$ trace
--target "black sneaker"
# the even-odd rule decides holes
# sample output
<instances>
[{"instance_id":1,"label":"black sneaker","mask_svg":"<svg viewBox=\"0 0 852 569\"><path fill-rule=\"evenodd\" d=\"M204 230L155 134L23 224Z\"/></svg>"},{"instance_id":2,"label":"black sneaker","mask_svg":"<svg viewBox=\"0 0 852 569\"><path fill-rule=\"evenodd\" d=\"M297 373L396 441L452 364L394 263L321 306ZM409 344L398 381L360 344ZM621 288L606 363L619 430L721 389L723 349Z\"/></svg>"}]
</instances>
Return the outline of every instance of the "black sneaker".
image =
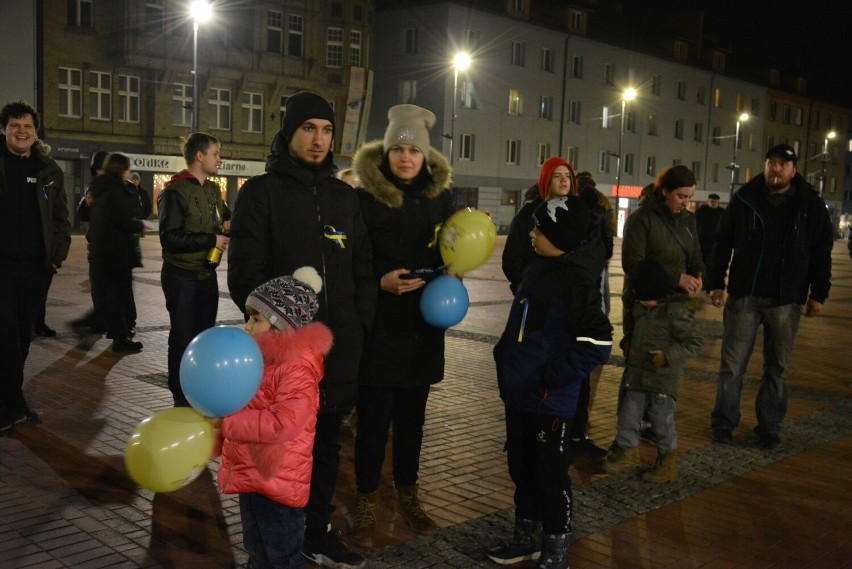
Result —
<instances>
[{"instance_id":1,"label":"black sneaker","mask_svg":"<svg viewBox=\"0 0 852 569\"><path fill-rule=\"evenodd\" d=\"M579 439L571 439L571 443L572 451L575 456L580 456L595 461L601 461L605 459L608 453L607 450L597 446L590 437L584 437Z\"/></svg>"},{"instance_id":2,"label":"black sneaker","mask_svg":"<svg viewBox=\"0 0 852 569\"><path fill-rule=\"evenodd\" d=\"M733 444L733 440L731 431L723 429L713 429L712 434L712 438L713 442L721 444L731 445Z\"/></svg>"},{"instance_id":3,"label":"black sneaker","mask_svg":"<svg viewBox=\"0 0 852 569\"><path fill-rule=\"evenodd\" d=\"M541 553L541 543L536 546L528 544L521 544L511 542L494 548L487 552L487 556L490 560L499 565L510 565L527 560L538 560Z\"/></svg>"},{"instance_id":4,"label":"black sneaker","mask_svg":"<svg viewBox=\"0 0 852 569\"><path fill-rule=\"evenodd\" d=\"M38 423L39 419L38 415L28 407L25 406L22 410L8 410L4 408L0 413L0 432L6 431L12 428L15 425L27 421Z\"/></svg>"},{"instance_id":5,"label":"black sneaker","mask_svg":"<svg viewBox=\"0 0 852 569\"><path fill-rule=\"evenodd\" d=\"M776 434L764 433L762 434L758 434L758 441L757 446L762 449L767 450L771 450L777 448L781 443L780 437Z\"/></svg>"},{"instance_id":6,"label":"black sneaker","mask_svg":"<svg viewBox=\"0 0 852 569\"><path fill-rule=\"evenodd\" d=\"M354 552L350 551L342 541L340 534L329 526L325 534L310 534L306 531L302 554L309 561L321 567L327 567L339 569L360 569L366 565L366 559Z\"/></svg>"},{"instance_id":7,"label":"black sneaker","mask_svg":"<svg viewBox=\"0 0 852 569\"><path fill-rule=\"evenodd\" d=\"M56 331L52 329L44 323L34 325L34 334L39 337L48 338L52 338L57 336Z\"/></svg>"},{"instance_id":8,"label":"black sneaker","mask_svg":"<svg viewBox=\"0 0 852 569\"><path fill-rule=\"evenodd\" d=\"M0 433L7 431L11 429L15 423L13 413L5 408L0 408Z\"/></svg>"},{"instance_id":9,"label":"black sneaker","mask_svg":"<svg viewBox=\"0 0 852 569\"><path fill-rule=\"evenodd\" d=\"M128 338L121 340L113 340L112 346L111 348L114 353L140 353L143 347L142 342L134 342Z\"/></svg>"}]
</instances>

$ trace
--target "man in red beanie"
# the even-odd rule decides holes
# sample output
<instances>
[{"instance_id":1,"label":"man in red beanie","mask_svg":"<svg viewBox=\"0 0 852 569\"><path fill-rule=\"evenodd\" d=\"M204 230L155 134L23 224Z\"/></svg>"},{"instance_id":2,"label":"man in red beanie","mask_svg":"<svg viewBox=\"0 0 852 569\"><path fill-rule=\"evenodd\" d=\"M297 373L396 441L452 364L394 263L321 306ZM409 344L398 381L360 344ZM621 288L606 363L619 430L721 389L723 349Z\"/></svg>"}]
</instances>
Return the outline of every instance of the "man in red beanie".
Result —
<instances>
[{"instance_id":1,"label":"man in red beanie","mask_svg":"<svg viewBox=\"0 0 852 569\"><path fill-rule=\"evenodd\" d=\"M331 528L332 501L339 468L339 435L343 418L352 409L357 393L357 375L365 331L372 321L377 291L372 269L372 252L356 194L350 186L334 177L335 168L331 148L335 125L334 111L325 99L312 92L299 92L286 101L283 126L274 138L264 174L252 178L243 185L236 203L231 223L231 240L228 252L228 285L234 302L245 312L246 297L258 286L277 276L292 274L299 266L317 267L323 280L316 319L328 325L334 336L334 346L326 358L313 451L313 468L309 501L305 509L306 525L303 553L308 560L320 566L344 568L361 567L366 563L361 556L349 550Z\"/></svg>"}]
</instances>

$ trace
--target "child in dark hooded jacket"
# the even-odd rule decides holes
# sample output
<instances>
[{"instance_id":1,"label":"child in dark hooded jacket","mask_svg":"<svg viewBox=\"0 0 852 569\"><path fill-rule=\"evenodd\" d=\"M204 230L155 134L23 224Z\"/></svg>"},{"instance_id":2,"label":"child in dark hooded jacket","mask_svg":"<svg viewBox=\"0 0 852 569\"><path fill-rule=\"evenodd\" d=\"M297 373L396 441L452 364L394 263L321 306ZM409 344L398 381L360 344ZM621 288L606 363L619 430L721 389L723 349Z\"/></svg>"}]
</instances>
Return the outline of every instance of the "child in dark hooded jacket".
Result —
<instances>
[{"instance_id":1,"label":"child in dark hooded jacket","mask_svg":"<svg viewBox=\"0 0 852 569\"><path fill-rule=\"evenodd\" d=\"M515 485L515 527L512 541L489 552L489 558L501 564L540 558L539 568L564 569L568 567L568 549L571 538L572 494L568 469L572 461L569 431L576 410L581 381L597 366L608 362L612 341L612 328L601 308L599 280L606 258L605 247L587 205L580 197L568 196L551 199L541 204L534 212L534 227L530 235L537 257L528 269L515 298L504 333L494 350L500 394L505 404L507 440L506 447L510 475Z\"/></svg>"}]
</instances>

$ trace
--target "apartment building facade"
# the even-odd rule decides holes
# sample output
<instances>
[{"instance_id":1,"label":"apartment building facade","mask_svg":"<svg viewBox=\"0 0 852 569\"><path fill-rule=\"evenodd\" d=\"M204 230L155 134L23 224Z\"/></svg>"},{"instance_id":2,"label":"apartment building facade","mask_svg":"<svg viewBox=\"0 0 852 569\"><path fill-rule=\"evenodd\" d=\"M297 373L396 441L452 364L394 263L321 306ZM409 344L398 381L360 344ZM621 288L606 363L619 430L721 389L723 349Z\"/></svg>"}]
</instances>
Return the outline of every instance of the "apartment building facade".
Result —
<instances>
[{"instance_id":1,"label":"apartment building facade","mask_svg":"<svg viewBox=\"0 0 852 569\"><path fill-rule=\"evenodd\" d=\"M388 31L374 37L375 109L385 109L397 103L415 103L433 110L438 118L431 141L445 153L451 153L459 202L490 210L498 225L507 226L518 206L523 191L537 180L539 166L547 156L560 154L581 170L591 171L599 187L619 205L621 220L636 204L635 196L664 168L678 163L691 167L699 181L696 202L704 201L709 193L719 193L725 202L736 188L762 170L765 152L774 143L800 144L803 157L813 139L802 125L830 117L830 123L838 126L837 162L826 161L826 198L833 187L841 188L845 155L838 150L848 138L849 110L814 101L792 90L773 88L770 82L749 81L727 71L730 53L713 46L699 46L689 38L673 37L664 51L644 52L586 36L590 18L595 16L582 2L566 3L559 16L544 22L530 17L530 0L506 0L493 2L491 10L472 2L399 3L377 10L375 29ZM796 99L803 112L802 122L778 120L778 107L789 104L786 99ZM467 52L473 61L466 71L458 71L452 64L455 52ZM370 135L380 137L383 116L371 116ZM814 183L813 165L802 160L808 180ZM635 98L627 102L625 92L635 89ZM807 84L800 80L794 86L804 93ZM831 204L832 211L841 211L842 202Z\"/></svg>"},{"instance_id":2,"label":"apartment building facade","mask_svg":"<svg viewBox=\"0 0 852 569\"><path fill-rule=\"evenodd\" d=\"M196 102L198 129L214 135L221 141L224 160L218 180L225 198L232 204L240 185L249 177L263 172L271 140L280 128L286 97L304 89L322 93L336 110L338 129L335 151L340 149L343 140L357 138L358 119L351 125L346 111L353 76L362 83L369 58L370 23L374 9L371 0L308 0L228 2L211 3L213 18L199 24L196 36L188 2L173 0L41 0L42 110L45 137L66 173L69 200L79 199L88 181L88 159L96 150L121 151L131 155L134 169L141 173L144 187L152 188L154 200L170 176L184 167L180 149L182 138L191 133ZM193 97L194 72L197 76L198 98Z\"/></svg>"},{"instance_id":3,"label":"apartment building facade","mask_svg":"<svg viewBox=\"0 0 852 569\"><path fill-rule=\"evenodd\" d=\"M279 128L287 96L306 88L323 94L336 109L338 128L334 150L343 166L361 142L383 136L388 107L409 101L434 111L438 119L431 142L451 159L454 169L456 203L490 211L498 226L507 227L525 190L537 180L539 166L548 155L563 155L581 171L589 171L625 217L636 204L635 195L664 168L679 163L693 168L699 180L696 202L715 192L727 200L733 190L761 170L766 149L779 141L792 144L801 156L799 171L822 192L833 213L843 212L844 188L850 186L847 161L849 109L811 99L803 78L789 80L771 69L761 82L728 72L733 54L714 46L703 46L686 32L666 39L661 50L636 49L589 35L591 18L606 18L588 2L561 2L550 18L535 18L533 0L391 2L377 9L374 0L217 1L212 21L199 24L197 42L186 0L37 0L38 105L43 114L44 136L66 173L70 202L78 200L89 180L88 159L97 149L126 151L154 197L171 175L183 167L180 139L190 132L196 101L199 128L221 139L225 160L219 181L230 203L244 180L263 171L270 141ZM461 51L471 54L472 64L466 71L453 68L453 55ZM636 91L635 99L625 100L628 88ZM198 82L198 100L192 95L194 79Z\"/></svg>"}]
</instances>

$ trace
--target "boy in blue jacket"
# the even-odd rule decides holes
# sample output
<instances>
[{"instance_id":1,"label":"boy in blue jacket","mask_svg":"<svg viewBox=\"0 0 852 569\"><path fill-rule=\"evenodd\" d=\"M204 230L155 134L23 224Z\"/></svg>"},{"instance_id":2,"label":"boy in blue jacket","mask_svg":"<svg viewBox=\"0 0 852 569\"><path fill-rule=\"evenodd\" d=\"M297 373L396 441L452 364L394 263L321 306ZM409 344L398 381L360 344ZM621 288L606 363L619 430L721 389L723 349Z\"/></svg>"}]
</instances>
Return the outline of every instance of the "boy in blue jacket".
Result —
<instances>
[{"instance_id":1,"label":"boy in blue jacket","mask_svg":"<svg viewBox=\"0 0 852 569\"><path fill-rule=\"evenodd\" d=\"M604 245L587 205L578 197L564 196L542 203L534 212L535 225L530 235L537 256L519 287L505 330L494 351L500 395L505 405L507 439L506 446L509 471L515 486L515 524L512 542L489 551L488 557L499 564L509 564L528 559L539 559L539 569L567 569L571 535L572 492L568 469L572 461L569 431L576 409L581 380L595 367L608 362L612 341L612 328L601 308L599 281L606 258Z\"/></svg>"}]
</instances>

